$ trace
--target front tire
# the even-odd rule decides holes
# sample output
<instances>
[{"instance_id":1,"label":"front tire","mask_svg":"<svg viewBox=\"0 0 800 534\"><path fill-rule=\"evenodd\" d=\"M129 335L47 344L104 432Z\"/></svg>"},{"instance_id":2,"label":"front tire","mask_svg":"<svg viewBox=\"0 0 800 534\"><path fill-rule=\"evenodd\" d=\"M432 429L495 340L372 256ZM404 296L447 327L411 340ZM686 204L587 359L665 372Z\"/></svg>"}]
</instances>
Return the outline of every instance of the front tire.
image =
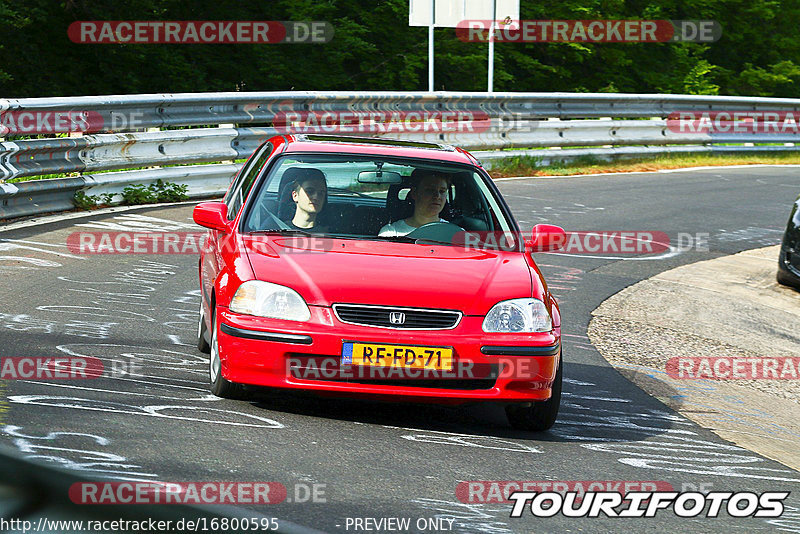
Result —
<instances>
[{"instance_id":1,"label":"front tire","mask_svg":"<svg viewBox=\"0 0 800 534\"><path fill-rule=\"evenodd\" d=\"M777 272L776 279L779 284L798 289L800 289L800 278L794 277L786 265L786 253L784 249L782 249L779 258L779 264Z\"/></svg>"},{"instance_id":2,"label":"front tire","mask_svg":"<svg viewBox=\"0 0 800 534\"><path fill-rule=\"evenodd\" d=\"M538 432L549 430L554 424L557 418L560 404L562 387L563 361L560 357L558 367L552 386L552 393L551 398L545 401L532 402L530 406L514 405L510 405L506 406L506 412L507 418L512 427L519 430L534 431Z\"/></svg>"},{"instance_id":3,"label":"front tire","mask_svg":"<svg viewBox=\"0 0 800 534\"><path fill-rule=\"evenodd\" d=\"M777 272L776 280L780 284L789 287L800 288L800 283L789 275L779 268Z\"/></svg>"},{"instance_id":4,"label":"front tire","mask_svg":"<svg viewBox=\"0 0 800 534\"><path fill-rule=\"evenodd\" d=\"M212 312L212 332L210 348L210 354L209 375L211 386L211 393L219 397L229 399L243 399L247 397L247 393L244 387L240 384L234 383L229 381L222 376L221 367L221 362L219 356L219 349L218 330L216 322L216 313L214 309Z\"/></svg>"}]
</instances>

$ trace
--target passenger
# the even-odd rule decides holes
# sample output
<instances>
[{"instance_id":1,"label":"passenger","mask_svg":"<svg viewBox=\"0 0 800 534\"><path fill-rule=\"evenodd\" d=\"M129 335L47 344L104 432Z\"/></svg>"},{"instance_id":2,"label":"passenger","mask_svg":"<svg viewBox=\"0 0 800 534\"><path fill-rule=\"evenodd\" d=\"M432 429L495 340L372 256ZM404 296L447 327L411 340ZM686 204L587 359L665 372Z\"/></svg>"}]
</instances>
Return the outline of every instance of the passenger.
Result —
<instances>
[{"instance_id":1,"label":"passenger","mask_svg":"<svg viewBox=\"0 0 800 534\"><path fill-rule=\"evenodd\" d=\"M407 197L414 201L414 212L412 216L383 226L379 232L379 236L391 237L407 235L419 227L432 222L449 222L440 218L440 214L444 207L447 200L450 183L450 179L447 175L433 171L416 170L411 174L412 185Z\"/></svg>"},{"instance_id":2,"label":"passenger","mask_svg":"<svg viewBox=\"0 0 800 534\"><path fill-rule=\"evenodd\" d=\"M316 169L307 169L304 176L294 181L291 186L291 196L296 205L295 213L291 221L286 221L293 229L305 231L312 229L319 232L326 232L328 228L317 224L317 218L325 206L327 198L327 184L324 174Z\"/></svg>"}]
</instances>

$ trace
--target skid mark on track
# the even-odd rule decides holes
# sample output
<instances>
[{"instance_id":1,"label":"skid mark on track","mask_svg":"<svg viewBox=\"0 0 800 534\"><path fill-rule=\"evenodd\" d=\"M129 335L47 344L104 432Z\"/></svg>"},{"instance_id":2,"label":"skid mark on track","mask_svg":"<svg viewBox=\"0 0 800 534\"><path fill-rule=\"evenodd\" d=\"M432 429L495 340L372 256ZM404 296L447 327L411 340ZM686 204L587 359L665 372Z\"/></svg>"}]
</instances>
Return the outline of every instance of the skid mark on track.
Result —
<instances>
[{"instance_id":1,"label":"skid mark on track","mask_svg":"<svg viewBox=\"0 0 800 534\"><path fill-rule=\"evenodd\" d=\"M551 433L565 440L581 442L581 447L595 452L613 454L621 464L644 469L656 470L660 473L667 472L771 481L800 482L800 474L788 468L771 467L766 460L741 447L701 438L694 423L676 414L650 409L633 412L622 409L618 403L608 404L602 397L602 388L584 381L585 385L569 384L569 390L562 401L562 411Z\"/></svg>"},{"instance_id":2,"label":"skid mark on track","mask_svg":"<svg viewBox=\"0 0 800 534\"><path fill-rule=\"evenodd\" d=\"M272 419L236 411L199 406L163 405L136 405L96 399L64 396L34 395L13 395L8 398L9 402L16 404L33 405L93 411L108 412L117 414L134 415L185 421L199 422L217 425L225 425L273 429L285 428L283 424ZM208 417L190 417L182 413L194 413Z\"/></svg>"},{"instance_id":3,"label":"skid mark on track","mask_svg":"<svg viewBox=\"0 0 800 534\"><path fill-rule=\"evenodd\" d=\"M570 349L575 349L596 351L595 347L591 343L587 335L583 335L562 333L562 343ZM568 382L566 378L563 381Z\"/></svg>"},{"instance_id":4,"label":"skid mark on track","mask_svg":"<svg viewBox=\"0 0 800 534\"><path fill-rule=\"evenodd\" d=\"M453 519L451 531L460 533L499 534L514 533L507 522L499 521L497 517L507 516L511 507L503 508L479 504L468 504L437 499L425 498L419 498L411 500L411 503L433 512L433 517L439 519Z\"/></svg>"},{"instance_id":5,"label":"skid mark on track","mask_svg":"<svg viewBox=\"0 0 800 534\"><path fill-rule=\"evenodd\" d=\"M745 241L754 246L767 246L780 244L785 229L754 227L751 226L746 228L731 231L720 228L712 239L719 243L733 243Z\"/></svg>"},{"instance_id":6,"label":"skid mark on track","mask_svg":"<svg viewBox=\"0 0 800 534\"><path fill-rule=\"evenodd\" d=\"M133 360L141 365L148 364L150 368L156 368L173 369L183 371L193 371L199 366L205 367L209 361L207 356L199 354L187 354L181 351L165 349L158 349L142 346L107 343L101 344L69 344L56 346L58 350L71 356L80 357L94 357L114 362L114 358L107 357L110 348L119 354L118 359Z\"/></svg>"},{"instance_id":7,"label":"skid mark on track","mask_svg":"<svg viewBox=\"0 0 800 534\"><path fill-rule=\"evenodd\" d=\"M40 311L45 311L86 316L100 317L108 319L114 319L124 321L128 321L135 320L154 323L158 321L151 316L136 312L89 306L59 305L45 305L35 308Z\"/></svg>"},{"instance_id":8,"label":"skid mark on track","mask_svg":"<svg viewBox=\"0 0 800 534\"><path fill-rule=\"evenodd\" d=\"M107 280L98 280L94 278L87 280L77 280L64 276L58 276L59 280L72 284L98 286L116 285L121 286L133 286L135 292L131 293L131 287L123 287L118 291L124 291L128 294L142 295L142 291L149 293L155 292L161 286L170 281L182 269L178 265L146 260L139 260L133 264L133 267L123 271L117 271L110 274ZM107 292L98 289L102 294ZM144 295L148 300L150 295Z\"/></svg>"},{"instance_id":9,"label":"skid mark on track","mask_svg":"<svg viewBox=\"0 0 800 534\"><path fill-rule=\"evenodd\" d=\"M13 239L0 239L0 252L9 254L0 254L0 272L8 271L13 272L21 270L40 270L40 268L57 268L62 267L62 263L55 261L53 257L69 259L85 260L86 258L55 250L65 245Z\"/></svg>"},{"instance_id":10,"label":"skid mark on track","mask_svg":"<svg viewBox=\"0 0 800 534\"><path fill-rule=\"evenodd\" d=\"M196 231L198 228L196 224L192 223L186 223L138 214L123 214L112 218L113 220L106 219L102 220L90 221L86 223L77 223L75 226L112 231L162 232L174 231L184 229L192 229Z\"/></svg>"},{"instance_id":11,"label":"skid mark on track","mask_svg":"<svg viewBox=\"0 0 800 534\"><path fill-rule=\"evenodd\" d=\"M26 380L23 383L35 384L44 386L55 387L85 391L90 391L104 393L111 395L123 395L149 397L171 400L179 400L184 401L191 400L218 401L222 399L213 395L209 394L204 397L191 399L180 397L175 397L163 395L159 395L148 393L104 389L79 386L50 382L45 382Z\"/></svg>"},{"instance_id":12,"label":"skid mark on track","mask_svg":"<svg viewBox=\"0 0 800 534\"><path fill-rule=\"evenodd\" d=\"M132 481L151 480L159 475L141 470L142 466L132 463L125 457L107 450L99 450L99 447L108 447L113 441L100 435L86 433L50 431L38 436L21 432L22 426L5 425L2 431L26 458L54 464L61 467L87 473L98 477Z\"/></svg>"},{"instance_id":13,"label":"skid mark on track","mask_svg":"<svg viewBox=\"0 0 800 534\"><path fill-rule=\"evenodd\" d=\"M379 425L383 428L402 431L411 433L400 435L401 438L410 441L443 445L506 451L511 452L531 453L536 454L545 452L531 444L489 436L436 430L426 430L388 425Z\"/></svg>"},{"instance_id":14,"label":"skid mark on track","mask_svg":"<svg viewBox=\"0 0 800 534\"><path fill-rule=\"evenodd\" d=\"M545 452L537 447L511 440L506 440L488 436L462 435L456 435L449 433L420 432L401 436L404 439L411 441L453 446L469 447L493 450L499 450L511 452L532 453L537 454Z\"/></svg>"},{"instance_id":15,"label":"skid mark on track","mask_svg":"<svg viewBox=\"0 0 800 534\"><path fill-rule=\"evenodd\" d=\"M541 268L544 272L548 287L558 298L562 297L561 291L572 291L578 289L583 280L585 274L584 270L573 267L551 264L537 262L537 266Z\"/></svg>"},{"instance_id":16,"label":"skid mark on track","mask_svg":"<svg viewBox=\"0 0 800 534\"><path fill-rule=\"evenodd\" d=\"M787 532L800 533L800 508L785 505L784 512L780 518L767 520L766 522L774 527L778 530Z\"/></svg>"}]
</instances>

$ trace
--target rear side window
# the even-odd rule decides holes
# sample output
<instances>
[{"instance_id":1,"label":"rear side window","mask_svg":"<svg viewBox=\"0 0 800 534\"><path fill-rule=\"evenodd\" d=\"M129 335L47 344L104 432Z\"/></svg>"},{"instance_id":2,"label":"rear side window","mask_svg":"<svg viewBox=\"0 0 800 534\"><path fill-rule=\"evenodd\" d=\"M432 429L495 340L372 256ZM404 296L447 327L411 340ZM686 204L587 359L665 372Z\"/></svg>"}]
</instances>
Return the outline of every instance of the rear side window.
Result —
<instances>
[{"instance_id":1,"label":"rear side window","mask_svg":"<svg viewBox=\"0 0 800 534\"><path fill-rule=\"evenodd\" d=\"M227 216L228 220L233 220L236 216L241 208L256 178L273 151L274 146L270 143L266 143L259 150L246 164L247 166L240 175L236 184L232 187L226 202L228 205L228 211Z\"/></svg>"}]
</instances>

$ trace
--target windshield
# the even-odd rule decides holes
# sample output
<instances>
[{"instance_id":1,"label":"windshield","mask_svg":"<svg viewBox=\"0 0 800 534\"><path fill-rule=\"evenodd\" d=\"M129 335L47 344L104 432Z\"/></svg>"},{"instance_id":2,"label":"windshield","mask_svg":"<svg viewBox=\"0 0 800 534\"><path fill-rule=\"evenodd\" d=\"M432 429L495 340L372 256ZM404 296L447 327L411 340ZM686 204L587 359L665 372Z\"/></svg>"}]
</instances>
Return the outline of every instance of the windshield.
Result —
<instances>
[{"instance_id":1,"label":"windshield","mask_svg":"<svg viewBox=\"0 0 800 534\"><path fill-rule=\"evenodd\" d=\"M241 227L243 232L302 232L347 238L449 244L463 244L466 237L499 233L511 235L515 225L508 217L482 175L474 167L421 160L335 154L291 154L280 157L274 164L249 202Z\"/></svg>"}]
</instances>

